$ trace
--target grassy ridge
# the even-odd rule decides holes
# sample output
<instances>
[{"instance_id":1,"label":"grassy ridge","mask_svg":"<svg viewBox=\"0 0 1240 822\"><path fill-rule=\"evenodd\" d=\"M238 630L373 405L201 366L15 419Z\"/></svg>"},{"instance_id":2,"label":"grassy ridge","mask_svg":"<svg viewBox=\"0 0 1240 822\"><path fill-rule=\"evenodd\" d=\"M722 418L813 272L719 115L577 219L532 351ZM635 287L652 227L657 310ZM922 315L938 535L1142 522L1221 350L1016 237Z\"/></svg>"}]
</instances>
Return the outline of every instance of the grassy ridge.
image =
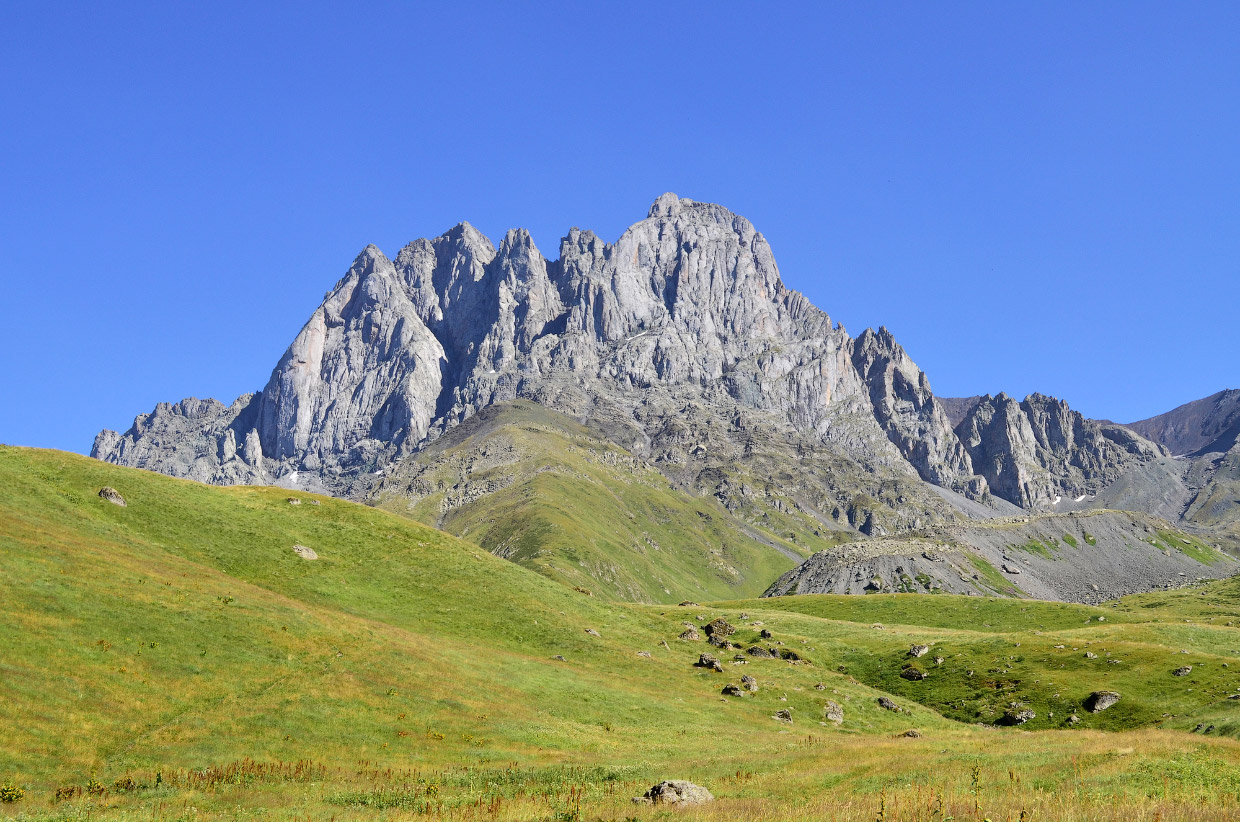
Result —
<instances>
[{"instance_id":1,"label":"grassy ridge","mask_svg":"<svg viewBox=\"0 0 1240 822\"><path fill-rule=\"evenodd\" d=\"M753 526L745 527L716 501L674 489L663 475L566 417L532 403L519 402L485 411L400 467L374 494L379 506L441 528L555 580L613 601L664 602L755 596L812 550Z\"/></svg>"},{"instance_id":2,"label":"grassy ridge","mask_svg":"<svg viewBox=\"0 0 1240 822\"><path fill-rule=\"evenodd\" d=\"M1240 796L1240 752L1221 693L1235 686L1240 594L1234 582L1132 598L1112 608L945 596L799 597L684 607L606 604L411 520L354 504L263 488L212 488L54 452L0 447L0 728L0 783L24 786L27 797L0 810L27 818L233 819L259 807L270 818L613 819L635 814L627 799L656 779L681 776L709 785L722 800L695 816L703 819L874 818L881 790L895 819L928 812L936 797L961 819L978 803L996 815L1034 808L1046 819L1121 819L1120 811L1179 819L1225 819ZM722 616L734 623L740 644L758 643L761 626L809 662L756 661L713 674L691 665L706 645L676 640L682 624ZM1061 728L1046 716L1058 691L1067 705L1092 688L1113 684L1125 695L1119 706L1070 730L976 729L982 711L1019 698L1040 715L1026 727ZM912 642L932 643L921 683L898 677ZM718 693L743 673L756 677L761 690L742 699ZM1004 687L985 689L963 672L1002 666ZM130 504L120 509L95 495L103 484L118 488ZM843 726L823 722L827 699L845 706ZM58 786L83 790L93 778L102 789L51 802ZM321 558L309 563L292 552L294 543L312 547ZM889 692L905 712L884 711L874 700ZM1209 735L1160 730L1205 724L1217 726ZM1170 677L1172 663L1194 665L1189 677ZM771 719L776 710L792 711L792 725ZM1089 664L1071 648L1099 650ZM920 739L895 738L914 727ZM1124 661L1110 666L1102 648Z\"/></svg>"}]
</instances>

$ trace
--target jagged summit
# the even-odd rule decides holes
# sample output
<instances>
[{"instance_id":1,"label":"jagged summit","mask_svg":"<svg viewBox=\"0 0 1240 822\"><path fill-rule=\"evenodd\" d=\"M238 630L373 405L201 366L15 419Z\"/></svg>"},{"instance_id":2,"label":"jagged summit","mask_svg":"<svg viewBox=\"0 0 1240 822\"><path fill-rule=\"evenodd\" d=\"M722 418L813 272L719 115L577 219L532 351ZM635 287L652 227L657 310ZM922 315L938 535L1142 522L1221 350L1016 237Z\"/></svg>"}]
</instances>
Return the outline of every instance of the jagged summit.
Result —
<instances>
[{"instance_id":1,"label":"jagged summit","mask_svg":"<svg viewBox=\"0 0 1240 822\"><path fill-rule=\"evenodd\" d=\"M955 427L923 374L886 327L852 338L801 294L785 288L769 244L750 222L723 207L666 194L612 244L576 227L561 240L558 259L547 260L524 229L510 230L497 246L467 222L437 237L412 241L392 259L368 244L293 340L262 390L232 404L190 401L140 416L125 434L101 431L92 453L98 458L216 483L275 482L357 496L390 466L484 408L517 399L531 400L596 425L661 461L665 471L686 486L709 487L712 454L752 440L757 430L802 444L804 454L825 448L851 477L901 477L984 501L991 493L1028 508L1050 507L1056 496L1088 494L1115 471L1158 451L1130 433L1125 441L1059 405L1033 396L1019 404L1004 395L982 398ZM887 495L878 485L859 504L842 489L834 508L851 523L922 521L944 505L935 495ZM687 407L700 409L697 427L679 434Z\"/></svg>"}]
</instances>

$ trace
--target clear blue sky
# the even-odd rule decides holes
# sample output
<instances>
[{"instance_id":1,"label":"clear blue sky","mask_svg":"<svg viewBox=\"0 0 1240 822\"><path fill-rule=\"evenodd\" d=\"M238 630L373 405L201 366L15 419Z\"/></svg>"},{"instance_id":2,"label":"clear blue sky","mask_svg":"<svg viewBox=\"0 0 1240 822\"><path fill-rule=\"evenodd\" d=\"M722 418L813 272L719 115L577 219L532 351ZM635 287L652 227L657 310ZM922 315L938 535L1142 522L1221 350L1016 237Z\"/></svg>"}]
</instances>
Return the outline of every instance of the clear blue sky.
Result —
<instances>
[{"instance_id":1,"label":"clear blue sky","mask_svg":"<svg viewBox=\"0 0 1240 822\"><path fill-rule=\"evenodd\" d=\"M1240 3L719 4L711 3L284 4L11 2L0 5L0 255L5 343L0 350L0 442L86 451L99 428L123 429L158 401L256 391L323 294L369 241L389 252L467 219L493 238L524 225L549 257L573 224L614 240L663 191L723 204L753 220L774 248L784 278L853 332L887 324L944 396L1041 391L1063 397L1090 416L1135 420L1240 382Z\"/></svg>"}]
</instances>

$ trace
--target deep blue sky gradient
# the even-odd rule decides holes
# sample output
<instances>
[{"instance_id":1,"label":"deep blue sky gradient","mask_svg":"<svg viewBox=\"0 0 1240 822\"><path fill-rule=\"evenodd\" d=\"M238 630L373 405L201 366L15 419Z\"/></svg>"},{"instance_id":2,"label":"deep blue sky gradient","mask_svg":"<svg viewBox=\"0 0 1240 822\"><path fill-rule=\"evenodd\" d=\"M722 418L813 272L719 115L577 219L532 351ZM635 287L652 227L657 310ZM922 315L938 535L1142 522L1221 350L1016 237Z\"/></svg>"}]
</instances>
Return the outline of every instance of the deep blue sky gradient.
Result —
<instances>
[{"instance_id":1,"label":"deep blue sky gradient","mask_svg":"<svg viewBox=\"0 0 1240 822\"><path fill-rule=\"evenodd\" d=\"M723 204L751 219L773 245L784 278L853 332L885 323L945 396L1039 391L1060 396L1090 416L1135 420L1240 383L1240 3L842 4L591 3L401 4L72 4L11 2L0 5L0 269L6 344L0 348L0 442L86 451L102 426L122 430L157 402L196 395L223 399L261 388L285 347L358 251L371 241L392 255L405 243L467 219L493 238L524 225L549 257L573 224L614 240L663 191Z\"/></svg>"}]
</instances>

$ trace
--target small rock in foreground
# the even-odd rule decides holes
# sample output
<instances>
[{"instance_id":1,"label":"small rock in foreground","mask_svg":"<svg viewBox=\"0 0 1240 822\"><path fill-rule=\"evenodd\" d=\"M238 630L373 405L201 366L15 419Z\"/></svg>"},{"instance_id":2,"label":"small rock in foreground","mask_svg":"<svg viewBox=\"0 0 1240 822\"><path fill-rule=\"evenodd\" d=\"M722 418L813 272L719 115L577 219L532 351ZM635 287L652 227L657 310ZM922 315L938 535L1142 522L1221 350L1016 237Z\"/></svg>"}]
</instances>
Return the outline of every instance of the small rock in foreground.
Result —
<instances>
[{"instance_id":1,"label":"small rock in foreground","mask_svg":"<svg viewBox=\"0 0 1240 822\"><path fill-rule=\"evenodd\" d=\"M292 550L303 559L308 560L318 560L318 555L314 550L306 546L298 544L293 546Z\"/></svg>"},{"instance_id":2,"label":"small rock in foreground","mask_svg":"<svg viewBox=\"0 0 1240 822\"><path fill-rule=\"evenodd\" d=\"M115 489L109 486L105 486L98 491L98 496L105 500L121 507L126 507L127 503L121 494Z\"/></svg>"},{"instance_id":3,"label":"small rock in foreground","mask_svg":"<svg viewBox=\"0 0 1240 822\"><path fill-rule=\"evenodd\" d=\"M654 785L642 796L634 797L632 801L639 804L663 804L696 805L714 801L714 796L705 788L690 782L682 780L668 780Z\"/></svg>"}]
</instances>

